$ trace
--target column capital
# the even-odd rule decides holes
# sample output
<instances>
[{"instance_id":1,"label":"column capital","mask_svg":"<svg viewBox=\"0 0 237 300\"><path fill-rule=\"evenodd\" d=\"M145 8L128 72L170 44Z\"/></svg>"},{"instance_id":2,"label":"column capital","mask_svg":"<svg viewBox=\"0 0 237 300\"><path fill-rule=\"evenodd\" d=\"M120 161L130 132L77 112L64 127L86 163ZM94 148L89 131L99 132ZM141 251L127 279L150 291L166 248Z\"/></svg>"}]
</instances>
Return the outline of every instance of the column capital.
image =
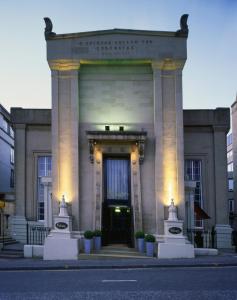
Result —
<instances>
[{"instance_id":1,"label":"column capital","mask_svg":"<svg viewBox=\"0 0 237 300\"><path fill-rule=\"evenodd\" d=\"M52 60L48 62L51 70L59 71L63 71L78 70L80 69L80 62L79 60L63 59L59 59L57 60Z\"/></svg>"},{"instance_id":2,"label":"column capital","mask_svg":"<svg viewBox=\"0 0 237 300\"><path fill-rule=\"evenodd\" d=\"M170 58L164 58L166 59L158 60L153 60L151 64L153 69L153 71L158 70L173 71L179 69L183 69L185 62L184 60L178 60Z\"/></svg>"}]
</instances>

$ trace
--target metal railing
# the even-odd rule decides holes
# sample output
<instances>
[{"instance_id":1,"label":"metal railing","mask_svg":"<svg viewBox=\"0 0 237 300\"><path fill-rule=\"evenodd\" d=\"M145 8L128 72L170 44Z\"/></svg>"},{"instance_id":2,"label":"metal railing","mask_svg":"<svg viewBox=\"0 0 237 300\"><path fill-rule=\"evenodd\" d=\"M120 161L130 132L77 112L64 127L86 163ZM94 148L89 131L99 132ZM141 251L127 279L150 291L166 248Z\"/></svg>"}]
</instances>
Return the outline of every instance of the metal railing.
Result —
<instances>
[{"instance_id":1,"label":"metal railing","mask_svg":"<svg viewBox=\"0 0 237 300\"><path fill-rule=\"evenodd\" d=\"M188 229L187 232L187 236L189 241L193 244L195 248L216 248L216 234L214 230L193 229Z\"/></svg>"},{"instance_id":2,"label":"metal railing","mask_svg":"<svg viewBox=\"0 0 237 300\"><path fill-rule=\"evenodd\" d=\"M43 245L46 237L47 237L50 231L50 228L42 225L36 225L27 223L27 244L32 245Z\"/></svg>"}]
</instances>

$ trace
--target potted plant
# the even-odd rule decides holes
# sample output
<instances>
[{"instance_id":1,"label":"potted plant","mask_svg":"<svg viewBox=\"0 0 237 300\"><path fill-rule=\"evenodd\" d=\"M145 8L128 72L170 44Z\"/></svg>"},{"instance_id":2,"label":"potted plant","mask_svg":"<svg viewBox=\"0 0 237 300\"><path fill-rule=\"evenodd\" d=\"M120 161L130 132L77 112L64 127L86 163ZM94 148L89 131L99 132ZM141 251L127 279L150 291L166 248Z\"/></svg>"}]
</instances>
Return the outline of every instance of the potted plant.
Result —
<instances>
[{"instance_id":1,"label":"potted plant","mask_svg":"<svg viewBox=\"0 0 237 300\"><path fill-rule=\"evenodd\" d=\"M101 238L102 234L101 230L97 230L99 229L95 230L93 234L94 236L94 246L96 251L99 251L101 248Z\"/></svg>"},{"instance_id":2,"label":"potted plant","mask_svg":"<svg viewBox=\"0 0 237 300\"><path fill-rule=\"evenodd\" d=\"M94 235L92 231L88 230L84 232L84 250L86 254L90 254L91 253L91 249L93 236Z\"/></svg>"},{"instance_id":3,"label":"potted plant","mask_svg":"<svg viewBox=\"0 0 237 300\"><path fill-rule=\"evenodd\" d=\"M153 257L154 251L155 236L151 234L147 234L145 237L146 247L146 255L150 257Z\"/></svg>"},{"instance_id":4,"label":"potted plant","mask_svg":"<svg viewBox=\"0 0 237 300\"><path fill-rule=\"evenodd\" d=\"M137 247L139 252L142 253L144 252L144 243L145 245L144 241L145 235L143 231L137 231L135 235L135 237L137 241Z\"/></svg>"}]
</instances>

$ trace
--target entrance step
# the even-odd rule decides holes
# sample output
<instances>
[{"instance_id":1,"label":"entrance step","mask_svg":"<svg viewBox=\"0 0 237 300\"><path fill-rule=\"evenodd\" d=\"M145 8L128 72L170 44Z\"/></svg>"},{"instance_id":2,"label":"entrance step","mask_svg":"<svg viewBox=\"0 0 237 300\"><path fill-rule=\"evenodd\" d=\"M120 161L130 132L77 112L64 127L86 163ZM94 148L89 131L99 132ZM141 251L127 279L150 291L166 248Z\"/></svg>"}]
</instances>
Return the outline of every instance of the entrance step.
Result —
<instances>
[{"instance_id":1,"label":"entrance step","mask_svg":"<svg viewBox=\"0 0 237 300\"><path fill-rule=\"evenodd\" d=\"M9 249L5 250L1 250L0 253L0 258L10 259L19 258L23 258L23 256L24 258L23 251L19 250L14 250Z\"/></svg>"},{"instance_id":2,"label":"entrance step","mask_svg":"<svg viewBox=\"0 0 237 300\"><path fill-rule=\"evenodd\" d=\"M136 249L127 247L126 245L122 245L118 244L120 245L111 245L103 247L102 248L101 250L96 252L97 251L92 252L92 254L88 255L87 255L83 253L79 255L80 260L81 259L85 258L86 259L100 259L98 258L111 259L113 258L122 259L126 258L131 259L142 259L146 258L149 259L151 258L144 255L146 254L139 253Z\"/></svg>"},{"instance_id":3,"label":"entrance step","mask_svg":"<svg viewBox=\"0 0 237 300\"><path fill-rule=\"evenodd\" d=\"M4 243L2 244L7 245L18 243L16 240L9 236L3 236L5 237L1 236L0 237L0 243Z\"/></svg>"}]
</instances>

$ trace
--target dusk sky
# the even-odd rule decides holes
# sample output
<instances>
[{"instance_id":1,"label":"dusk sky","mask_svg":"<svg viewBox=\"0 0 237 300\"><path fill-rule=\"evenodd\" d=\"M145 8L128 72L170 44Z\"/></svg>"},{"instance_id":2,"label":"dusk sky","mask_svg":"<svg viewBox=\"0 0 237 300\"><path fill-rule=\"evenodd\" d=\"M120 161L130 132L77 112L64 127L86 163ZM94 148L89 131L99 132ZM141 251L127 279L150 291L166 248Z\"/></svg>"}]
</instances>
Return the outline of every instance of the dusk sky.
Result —
<instances>
[{"instance_id":1,"label":"dusk sky","mask_svg":"<svg viewBox=\"0 0 237 300\"><path fill-rule=\"evenodd\" d=\"M44 17L50 17L54 25L53 31L57 33L65 33L118 28L171 31L175 31L179 29L180 16L185 13L189 14L188 58L183 73L183 90L184 108L193 108L198 109L203 108L228 107L234 102L237 90L237 0L231 0L140 0L46 0L35 1L25 0L6 1L0 0L0 34L1 38L0 59L0 103L8 109L12 107L37 108L51 108L51 81L50 71L46 59L46 44L44 38Z\"/></svg>"}]
</instances>

